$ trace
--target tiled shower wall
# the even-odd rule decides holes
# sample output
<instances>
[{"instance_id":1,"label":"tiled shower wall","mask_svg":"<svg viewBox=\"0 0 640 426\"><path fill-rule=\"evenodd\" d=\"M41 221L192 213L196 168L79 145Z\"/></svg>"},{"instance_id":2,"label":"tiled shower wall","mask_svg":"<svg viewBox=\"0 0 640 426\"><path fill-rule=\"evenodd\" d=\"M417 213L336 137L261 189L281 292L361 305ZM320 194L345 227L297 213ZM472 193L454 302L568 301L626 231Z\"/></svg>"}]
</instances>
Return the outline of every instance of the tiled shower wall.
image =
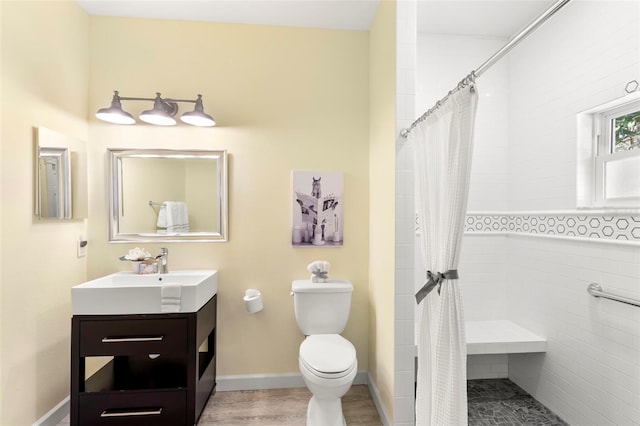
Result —
<instances>
[{"instance_id":1,"label":"tiled shower wall","mask_svg":"<svg viewBox=\"0 0 640 426\"><path fill-rule=\"evenodd\" d=\"M396 143L396 204L395 299L394 403L393 424L397 426L414 426L414 343L413 336L414 324L413 307L415 303L413 297L414 285L413 281L414 271L413 253L414 239L414 199L413 158L411 150L404 138L398 136ZM396 120L398 133L409 126L416 117L414 101L415 97L416 23L416 0L397 0L397 57L396 61L397 83L397 107Z\"/></svg>"},{"instance_id":2,"label":"tiled shower wall","mask_svg":"<svg viewBox=\"0 0 640 426\"><path fill-rule=\"evenodd\" d=\"M479 97L475 128L473 161L469 195L468 210L489 211L503 211L507 209L507 154L508 150L507 123L508 116L507 63L502 61L496 63L477 80L477 85ZM419 34L417 48L416 112L420 114L430 108L464 77L504 45L506 40L495 38L426 34Z\"/></svg>"},{"instance_id":3,"label":"tiled shower wall","mask_svg":"<svg viewBox=\"0 0 640 426\"><path fill-rule=\"evenodd\" d=\"M640 424L640 308L589 296L585 289L590 282L600 283L606 291L640 299L640 248L638 244L640 216L637 212L612 218L608 213L582 216L576 211L574 233L592 238L578 240L510 235L507 261L509 318L549 339L546 355L511 355L509 362L509 377L570 423L578 425ZM624 95L627 81L640 79L640 2L573 1L515 49L509 56L509 104L508 201L510 211L575 210L576 196L576 114L590 108ZM601 239L633 238L637 244L604 244ZM566 216L563 225L566 234L568 222Z\"/></svg>"},{"instance_id":4,"label":"tiled shower wall","mask_svg":"<svg viewBox=\"0 0 640 426\"><path fill-rule=\"evenodd\" d=\"M508 287L509 315L511 319L548 338L547 354L509 355L509 377L568 422L575 425L640 425L640 308L613 301L595 298L587 294L586 287L591 282L598 282L609 292L640 299L640 247L606 245L601 243L522 237L509 237L508 274L513 277Z\"/></svg>"},{"instance_id":5,"label":"tiled shower wall","mask_svg":"<svg viewBox=\"0 0 640 426\"><path fill-rule=\"evenodd\" d=\"M494 66L506 66L505 86L490 90L492 69L478 79L480 95L469 207L469 214L460 267L465 314L468 320L508 318L549 339L546 354L514 355L470 360L483 367L505 373L508 362L508 376L570 423L575 425L640 424L640 325L640 308L589 296L585 289L590 282L598 282L608 291L640 299L639 210L614 213L576 211L576 114L623 95L626 82L640 79L640 2L573 1ZM438 37L431 36L430 52L423 56L423 37L419 35L417 100L424 85L430 88L435 78L421 80L420 64L425 63L461 78L469 69L448 69L444 52L437 58ZM492 40L452 38L445 43L457 43L453 63L459 67L461 58ZM506 122L509 128L491 128L492 123ZM485 120L488 114L505 120ZM426 109L418 102L417 115Z\"/></svg>"}]
</instances>

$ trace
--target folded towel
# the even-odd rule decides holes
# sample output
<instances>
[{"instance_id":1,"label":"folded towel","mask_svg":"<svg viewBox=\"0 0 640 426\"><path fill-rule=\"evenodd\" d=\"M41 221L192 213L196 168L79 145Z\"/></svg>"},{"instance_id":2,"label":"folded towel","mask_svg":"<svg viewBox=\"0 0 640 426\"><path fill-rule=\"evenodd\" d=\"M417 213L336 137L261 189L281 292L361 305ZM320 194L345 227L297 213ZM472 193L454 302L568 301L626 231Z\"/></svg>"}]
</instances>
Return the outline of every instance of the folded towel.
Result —
<instances>
[{"instance_id":1,"label":"folded towel","mask_svg":"<svg viewBox=\"0 0 640 426\"><path fill-rule=\"evenodd\" d=\"M180 305L178 304L171 305L167 304L163 304L161 307L161 312L164 313L176 313L180 312Z\"/></svg>"},{"instance_id":2,"label":"folded towel","mask_svg":"<svg viewBox=\"0 0 640 426\"><path fill-rule=\"evenodd\" d=\"M181 299L181 284L162 284L161 289L161 295L163 299Z\"/></svg>"},{"instance_id":3,"label":"folded towel","mask_svg":"<svg viewBox=\"0 0 640 426\"><path fill-rule=\"evenodd\" d=\"M160 210L158 220L158 225L160 228L164 224L167 231L170 232L189 232L189 222L188 211L186 203L178 201L165 201ZM161 219L161 215L164 210L164 216Z\"/></svg>"},{"instance_id":4,"label":"folded towel","mask_svg":"<svg viewBox=\"0 0 640 426\"><path fill-rule=\"evenodd\" d=\"M180 312L181 296L181 284L163 284L161 287L161 312Z\"/></svg>"},{"instance_id":5,"label":"folded towel","mask_svg":"<svg viewBox=\"0 0 640 426\"><path fill-rule=\"evenodd\" d=\"M312 273L311 280L313 282L325 282L328 278L328 273L330 266L329 262L325 261L314 261L307 266L307 270Z\"/></svg>"},{"instance_id":6,"label":"folded towel","mask_svg":"<svg viewBox=\"0 0 640 426\"><path fill-rule=\"evenodd\" d=\"M162 228L166 228L167 226L166 211L166 204L162 203L159 210L158 214L157 227Z\"/></svg>"}]
</instances>

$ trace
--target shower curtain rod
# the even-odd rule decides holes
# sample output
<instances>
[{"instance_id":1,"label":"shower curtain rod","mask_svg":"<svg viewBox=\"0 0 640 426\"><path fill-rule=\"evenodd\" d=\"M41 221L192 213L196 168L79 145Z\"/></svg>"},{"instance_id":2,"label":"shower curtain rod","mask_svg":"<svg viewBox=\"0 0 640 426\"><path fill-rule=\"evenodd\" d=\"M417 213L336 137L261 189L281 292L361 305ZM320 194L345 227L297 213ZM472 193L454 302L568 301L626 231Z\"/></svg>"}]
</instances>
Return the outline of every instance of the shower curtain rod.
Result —
<instances>
[{"instance_id":1,"label":"shower curtain rod","mask_svg":"<svg viewBox=\"0 0 640 426\"><path fill-rule=\"evenodd\" d=\"M521 41L541 25L564 6L572 0L558 0L519 32L516 36L512 37L505 45L458 83L456 87L449 91L445 97L436 102L434 106L428 110L411 124L409 128L401 130L400 135L404 138L421 122L425 120L428 116L438 109L443 102L451 95L461 89L474 82L476 77L480 76L496 62L506 54Z\"/></svg>"}]
</instances>

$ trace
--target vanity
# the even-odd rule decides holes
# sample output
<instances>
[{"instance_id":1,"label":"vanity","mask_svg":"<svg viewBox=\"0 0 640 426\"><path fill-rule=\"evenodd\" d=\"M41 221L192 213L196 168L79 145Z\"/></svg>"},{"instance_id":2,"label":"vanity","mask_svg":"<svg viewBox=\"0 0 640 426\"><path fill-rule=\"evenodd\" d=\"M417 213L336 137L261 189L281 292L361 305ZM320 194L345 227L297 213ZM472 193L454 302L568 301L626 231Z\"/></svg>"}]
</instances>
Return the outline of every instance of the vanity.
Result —
<instances>
[{"instance_id":1,"label":"vanity","mask_svg":"<svg viewBox=\"0 0 640 426\"><path fill-rule=\"evenodd\" d=\"M216 385L217 271L209 270L171 271L167 274L139 275L127 272L112 274L72 288L71 388L71 425L133 425L174 426L195 425ZM90 357L106 357L107 362L93 375L86 377L86 364ZM173 302L178 290L179 308L167 313L165 302L170 289Z\"/></svg>"}]
</instances>

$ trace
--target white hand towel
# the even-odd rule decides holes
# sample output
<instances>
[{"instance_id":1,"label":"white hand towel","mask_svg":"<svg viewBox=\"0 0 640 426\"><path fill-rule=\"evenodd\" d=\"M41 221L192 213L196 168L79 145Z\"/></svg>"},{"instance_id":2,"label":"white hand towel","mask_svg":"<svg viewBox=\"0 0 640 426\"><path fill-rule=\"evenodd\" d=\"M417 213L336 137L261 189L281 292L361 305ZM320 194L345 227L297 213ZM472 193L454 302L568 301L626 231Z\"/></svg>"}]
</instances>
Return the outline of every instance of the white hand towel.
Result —
<instances>
[{"instance_id":1,"label":"white hand towel","mask_svg":"<svg viewBox=\"0 0 640 426\"><path fill-rule=\"evenodd\" d=\"M166 227L168 232L189 232L189 226L188 211L186 203L174 201L168 201L164 203L166 206Z\"/></svg>"},{"instance_id":2,"label":"white hand towel","mask_svg":"<svg viewBox=\"0 0 640 426\"><path fill-rule=\"evenodd\" d=\"M189 232L189 221L187 205L183 202L178 202L178 227L179 227L178 231L183 232Z\"/></svg>"},{"instance_id":3,"label":"white hand towel","mask_svg":"<svg viewBox=\"0 0 640 426\"><path fill-rule=\"evenodd\" d=\"M175 232L177 224L177 209L176 202L168 201L164 203L166 206L166 228L168 232Z\"/></svg>"},{"instance_id":4,"label":"white hand towel","mask_svg":"<svg viewBox=\"0 0 640 426\"><path fill-rule=\"evenodd\" d=\"M166 228L167 226L166 211L166 203L162 203L159 210L158 214L157 227L162 228Z\"/></svg>"},{"instance_id":5,"label":"white hand towel","mask_svg":"<svg viewBox=\"0 0 640 426\"><path fill-rule=\"evenodd\" d=\"M181 296L181 284L163 284L161 287L161 312L180 312Z\"/></svg>"}]
</instances>

